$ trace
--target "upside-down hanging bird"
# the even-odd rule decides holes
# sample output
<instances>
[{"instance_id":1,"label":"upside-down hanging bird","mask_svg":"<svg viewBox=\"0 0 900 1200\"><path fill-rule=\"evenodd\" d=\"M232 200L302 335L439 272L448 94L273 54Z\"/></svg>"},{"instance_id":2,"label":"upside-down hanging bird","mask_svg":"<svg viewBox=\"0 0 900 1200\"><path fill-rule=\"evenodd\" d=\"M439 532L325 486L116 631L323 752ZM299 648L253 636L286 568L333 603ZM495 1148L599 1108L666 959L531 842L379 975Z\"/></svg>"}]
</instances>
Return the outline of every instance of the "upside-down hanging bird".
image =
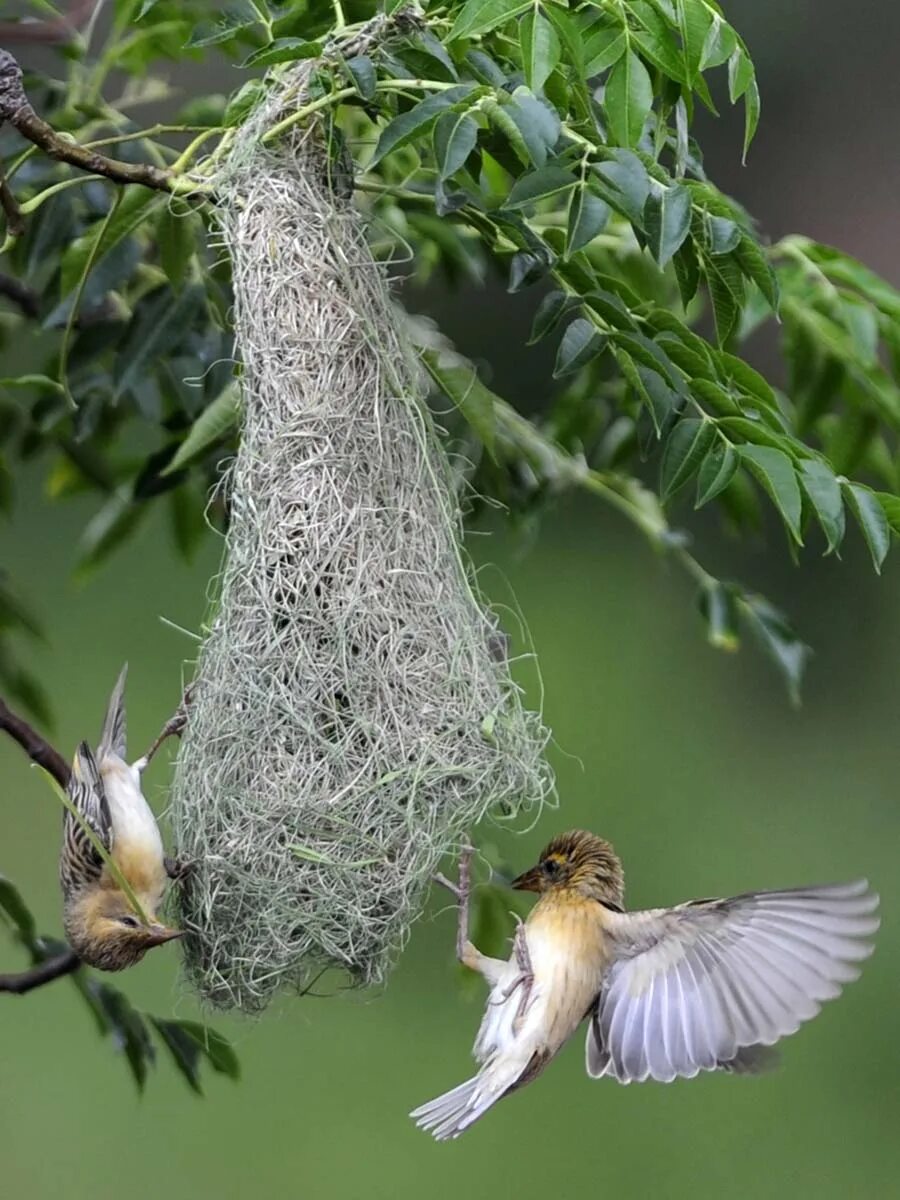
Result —
<instances>
[{"instance_id":1,"label":"upside-down hanging bird","mask_svg":"<svg viewBox=\"0 0 900 1200\"><path fill-rule=\"evenodd\" d=\"M556 837L541 854L539 864L513 881L512 887L540 894L526 922L518 926L509 961L486 957L467 940L468 850L460 863L458 955L462 963L481 973L492 989L473 1051L481 1069L473 1078L415 1110L410 1116L439 1140L457 1137L501 1098L535 1079L585 1019L587 1074L626 1083L651 1079L664 1082L713 1070L744 1074L762 1070L776 1059L771 1044L793 1032L858 974L857 963L872 953L866 938L877 930L877 898L866 881L744 894L731 898L690 901L672 908L625 912L623 868L609 843L588 832L575 831Z\"/></svg>"},{"instance_id":2,"label":"upside-down hanging bird","mask_svg":"<svg viewBox=\"0 0 900 1200\"><path fill-rule=\"evenodd\" d=\"M123 697L127 666L121 672L111 695L95 757L86 741L78 745L66 793L79 814L108 853L131 888L148 921L145 925L92 843L82 823L66 810L59 872L64 898L64 927L69 943L84 963L103 970L118 971L137 963L149 949L181 936L181 931L167 927L156 915L167 884L166 861L157 822L141 791L141 775L147 760L142 758L130 766L126 761L126 717Z\"/></svg>"}]
</instances>

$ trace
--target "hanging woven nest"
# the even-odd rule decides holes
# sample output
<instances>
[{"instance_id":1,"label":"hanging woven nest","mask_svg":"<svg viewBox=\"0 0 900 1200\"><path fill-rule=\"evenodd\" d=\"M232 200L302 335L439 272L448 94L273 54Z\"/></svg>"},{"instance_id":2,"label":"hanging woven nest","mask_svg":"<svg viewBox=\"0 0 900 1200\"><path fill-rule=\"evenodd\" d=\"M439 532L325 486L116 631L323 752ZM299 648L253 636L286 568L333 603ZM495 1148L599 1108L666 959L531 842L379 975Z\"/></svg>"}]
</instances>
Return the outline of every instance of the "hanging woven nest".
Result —
<instances>
[{"instance_id":1,"label":"hanging woven nest","mask_svg":"<svg viewBox=\"0 0 900 1200\"><path fill-rule=\"evenodd\" d=\"M259 1012L280 988L300 990L326 967L342 968L356 984L380 983L422 908L431 875L444 855L487 813L507 819L541 802L552 785L542 754L547 735L537 715L525 711L504 657L490 653L496 623L479 598L461 547L461 530L450 465L425 403L426 387L392 305L385 270L373 260L360 213L333 189L319 129L297 130L266 149L259 136L284 114L285 96L301 93L305 75L294 73L242 131L217 186L223 238L233 264L237 345L242 366L243 426L237 455L227 480L230 520L211 630L201 649L187 730L177 764L171 812L178 855L195 865L182 898L188 975L212 1005Z\"/></svg>"}]
</instances>

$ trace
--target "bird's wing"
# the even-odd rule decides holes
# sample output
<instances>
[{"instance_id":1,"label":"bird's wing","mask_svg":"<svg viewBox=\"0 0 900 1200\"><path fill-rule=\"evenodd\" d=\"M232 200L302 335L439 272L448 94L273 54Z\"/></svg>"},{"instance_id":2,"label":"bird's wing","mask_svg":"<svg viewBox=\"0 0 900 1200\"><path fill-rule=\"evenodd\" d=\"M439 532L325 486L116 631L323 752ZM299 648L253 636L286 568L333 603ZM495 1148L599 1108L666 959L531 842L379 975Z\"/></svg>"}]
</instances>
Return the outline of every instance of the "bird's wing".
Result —
<instances>
[{"instance_id":1,"label":"bird's wing","mask_svg":"<svg viewBox=\"0 0 900 1200\"><path fill-rule=\"evenodd\" d=\"M729 899L694 901L674 908L610 915L608 925L616 953L592 1012L587 1041L587 1070L592 1076L609 1075L623 1083L653 1079L665 1082L718 1068L744 1072L762 1068L771 1057L761 1049L792 1033L860 972L856 964L871 953L872 946L864 939L876 931L878 898L862 880L848 884L746 894Z\"/></svg>"},{"instance_id":2,"label":"bird's wing","mask_svg":"<svg viewBox=\"0 0 900 1200\"><path fill-rule=\"evenodd\" d=\"M101 765L110 753L114 754L124 760L127 752L127 738L126 715L124 701L124 692L128 667L126 662L120 673L109 700L97 749L97 760Z\"/></svg>"},{"instance_id":3,"label":"bird's wing","mask_svg":"<svg viewBox=\"0 0 900 1200\"><path fill-rule=\"evenodd\" d=\"M77 819L67 808L65 813L63 843L60 861L60 874L64 890L67 894L97 880L102 873L103 861L85 829L85 823L104 847L111 852L113 843L112 821L103 783L94 756L87 743L82 742L76 752L66 793L82 820Z\"/></svg>"}]
</instances>

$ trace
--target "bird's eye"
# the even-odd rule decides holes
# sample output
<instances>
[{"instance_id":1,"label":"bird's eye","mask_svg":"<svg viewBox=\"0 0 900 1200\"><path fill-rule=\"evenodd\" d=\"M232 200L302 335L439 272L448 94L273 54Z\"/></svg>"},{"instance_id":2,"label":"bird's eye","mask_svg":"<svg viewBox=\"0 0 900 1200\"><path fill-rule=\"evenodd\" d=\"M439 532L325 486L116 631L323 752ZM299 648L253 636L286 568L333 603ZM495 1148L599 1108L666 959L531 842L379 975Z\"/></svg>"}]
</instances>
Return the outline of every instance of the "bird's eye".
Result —
<instances>
[{"instance_id":1,"label":"bird's eye","mask_svg":"<svg viewBox=\"0 0 900 1200\"><path fill-rule=\"evenodd\" d=\"M119 918L121 924L129 928L137 928L139 923L135 917L129 916L123 916Z\"/></svg>"},{"instance_id":2,"label":"bird's eye","mask_svg":"<svg viewBox=\"0 0 900 1200\"><path fill-rule=\"evenodd\" d=\"M546 859L543 864L543 871L551 879L558 877L560 871L561 865L557 859Z\"/></svg>"}]
</instances>

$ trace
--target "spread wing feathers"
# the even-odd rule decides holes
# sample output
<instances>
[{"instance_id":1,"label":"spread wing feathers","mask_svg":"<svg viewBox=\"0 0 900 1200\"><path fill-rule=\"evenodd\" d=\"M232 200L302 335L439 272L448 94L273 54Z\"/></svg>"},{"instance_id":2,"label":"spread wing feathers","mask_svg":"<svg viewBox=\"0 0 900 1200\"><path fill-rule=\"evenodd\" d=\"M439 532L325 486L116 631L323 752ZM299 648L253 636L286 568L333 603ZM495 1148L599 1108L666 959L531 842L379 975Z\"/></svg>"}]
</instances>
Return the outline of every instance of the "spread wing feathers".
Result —
<instances>
[{"instance_id":1,"label":"spread wing feathers","mask_svg":"<svg viewBox=\"0 0 900 1200\"><path fill-rule=\"evenodd\" d=\"M66 793L78 813L104 847L110 852L113 840L111 817L102 780L94 756L87 743L82 742L76 752ZM91 841L82 823L66 809L64 820L63 843L60 860L60 877L64 891L67 895L97 880L102 873L103 861Z\"/></svg>"},{"instance_id":2,"label":"spread wing feathers","mask_svg":"<svg viewBox=\"0 0 900 1200\"><path fill-rule=\"evenodd\" d=\"M673 908L623 914L610 923L617 952L593 1011L587 1037L587 1070L592 1076L609 1075L623 1083L653 1079L666 1082L717 1068L743 1074L769 1065L765 1049L815 1015L823 1002L838 995L843 984L858 977L858 965L873 949L865 939L876 931L878 898L862 880L850 884L745 894L731 899L696 901Z\"/></svg>"},{"instance_id":3,"label":"spread wing feathers","mask_svg":"<svg viewBox=\"0 0 900 1200\"><path fill-rule=\"evenodd\" d=\"M97 750L97 760L102 764L107 757L111 753L124 760L127 752L127 738L126 715L124 700L124 692L128 667L126 662L122 669L110 696Z\"/></svg>"}]
</instances>

